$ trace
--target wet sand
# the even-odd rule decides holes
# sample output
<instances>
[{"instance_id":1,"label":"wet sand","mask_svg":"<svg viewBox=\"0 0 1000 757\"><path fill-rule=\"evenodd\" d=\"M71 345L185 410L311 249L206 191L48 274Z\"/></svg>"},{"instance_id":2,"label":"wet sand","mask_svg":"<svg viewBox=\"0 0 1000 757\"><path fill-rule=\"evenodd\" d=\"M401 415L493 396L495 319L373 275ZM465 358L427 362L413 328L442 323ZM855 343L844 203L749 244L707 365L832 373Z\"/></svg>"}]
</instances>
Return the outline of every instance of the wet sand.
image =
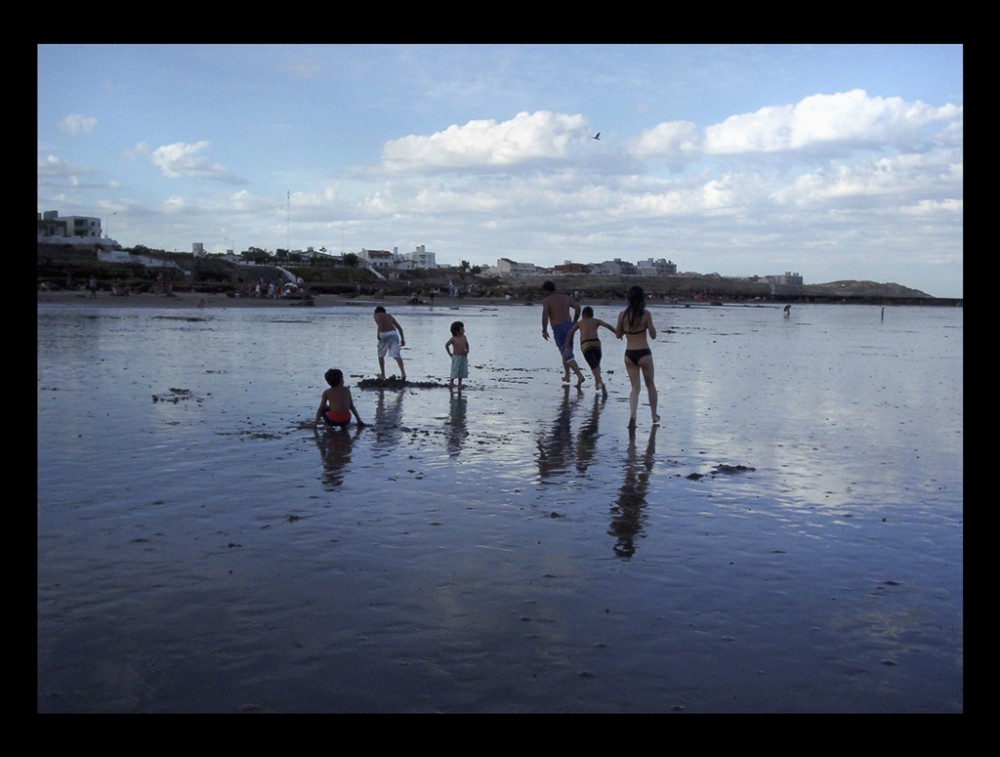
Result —
<instances>
[{"instance_id":1,"label":"wet sand","mask_svg":"<svg viewBox=\"0 0 1000 757\"><path fill-rule=\"evenodd\" d=\"M778 309L723 308L661 311L654 348L663 423L627 433L628 393L619 344L607 338L605 360L610 396L561 384L555 349L538 336L538 307L437 299L433 308L382 299L407 329L407 386L376 387L372 300L295 308L275 301L206 296L202 314L193 295L115 297L39 294L38 707L41 712L632 713L955 713L963 710L961 313L897 312L880 323L878 308L796 308L787 320ZM326 366L343 366L366 427L339 432L309 430ZM443 347L455 307L461 308L472 347L468 388L461 394L440 386L448 365ZM621 306L599 306L606 320Z\"/></svg>"}]
</instances>

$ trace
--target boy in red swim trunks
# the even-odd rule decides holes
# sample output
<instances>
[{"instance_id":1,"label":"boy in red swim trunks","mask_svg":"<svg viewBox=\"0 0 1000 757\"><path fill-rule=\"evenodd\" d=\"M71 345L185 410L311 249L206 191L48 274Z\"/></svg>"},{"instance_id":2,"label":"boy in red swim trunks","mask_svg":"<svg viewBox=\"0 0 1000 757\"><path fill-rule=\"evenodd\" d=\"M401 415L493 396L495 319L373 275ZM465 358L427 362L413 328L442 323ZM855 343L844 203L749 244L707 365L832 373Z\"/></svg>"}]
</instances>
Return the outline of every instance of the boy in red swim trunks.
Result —
<instances>
[{"instance_id":1,"label":"boy in red swim trunks","mask_svg":"<svg viewBox=\"0 0 1000 757\"><path fill-rule=\"evenodd\" d=\"M316 413L315 422L317 426L322 419L328 426L345 428L349 423L352 413L356 419L358 428L366 425L361 419L355 407L349 388L343 385L343 372L339 369L330 369L323 375L330 387L322 393L321 401Z\"/></svg>"}]
</instances>

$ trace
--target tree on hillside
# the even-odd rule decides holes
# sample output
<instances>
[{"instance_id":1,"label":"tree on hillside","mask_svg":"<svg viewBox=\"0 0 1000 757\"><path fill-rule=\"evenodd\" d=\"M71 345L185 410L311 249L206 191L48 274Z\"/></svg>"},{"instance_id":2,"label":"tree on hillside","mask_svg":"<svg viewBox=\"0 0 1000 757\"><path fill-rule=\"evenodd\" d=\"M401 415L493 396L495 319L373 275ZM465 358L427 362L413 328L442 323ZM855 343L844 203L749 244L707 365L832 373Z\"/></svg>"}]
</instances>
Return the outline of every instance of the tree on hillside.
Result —
<instances>
[{"instance_id":1,"label":"tree on hillside","mask_svg":"<svg viewBox=\"0 0 1000 757\"><path fill-rule=\"evenodd\" d=\"M352 267L357 267L359 261L359 257L354 253L347 253L343 255L343 261L345 266Z\"/></svg>"},{"instance_id":2,"label":"tree on hillside","mask_svg":"<svg viewBox=\"0 0 1000 757\"><path fill-rule=\"evenodd\" d=\"M270 263L271 257L265 250L251 246L249 249L240 253L241 257L251 262L258 263Z\"/></svg>"}]
</instances>

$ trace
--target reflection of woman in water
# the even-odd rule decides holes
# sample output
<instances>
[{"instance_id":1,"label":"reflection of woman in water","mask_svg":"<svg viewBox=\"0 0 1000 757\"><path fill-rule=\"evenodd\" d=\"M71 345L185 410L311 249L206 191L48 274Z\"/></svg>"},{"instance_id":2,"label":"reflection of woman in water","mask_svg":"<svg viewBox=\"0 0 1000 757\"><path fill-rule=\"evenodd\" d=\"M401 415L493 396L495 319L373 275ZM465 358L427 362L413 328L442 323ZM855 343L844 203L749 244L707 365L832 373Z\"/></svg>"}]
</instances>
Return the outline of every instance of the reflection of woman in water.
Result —
<instances>
[{"instance_id":1,"label":"reflection of woman in water","mask_svg":"<svg viewBox=\"0 0 1000 757\"><path fill-rule=\"evenodd\" d=\"M578 387L571 392L570 386L563 386L563 399L560 404L559 413L550 433L541 437L537 442L538 454L537 458L540 476L544 478L561 472L566 469L568 460L573 456L573 440L570 423L573 410L577 401L583 394L582 390Z\"/></svg>"},{"instance_id":2,"label":"reflection of woman in water","mask_svg":"<svg viewBox=\"0 0 1000 757\"><path fill-rule=\"evenodd\" d=\"M322 479L325 488L330 489L338 488L343 483L345 471L351 459L351 454L354 440L360 433L360 426L350 430L346 427L328 428L318 427L313 430L324 468Z\"/></svg>"},{"instance_id":3,"label":"reflection of woman in water","mask_svg":"<svg viewBox=\"0 0 1000 757\"><path fill-rule=\"evenodd\" d=\"M644 517L642 511L645 506L650 474L652 470L655 453L655 436L657 426L652 426L650 432L645 452L640 460L637 454L635 433L630 433L627 456L625 463L625 475L616 504L612 508L613 515L608 533L618 539L612 549L616 555L623 558L630 558L635 552L634 539L641 535Z\"/></svg>"}]
</instances>

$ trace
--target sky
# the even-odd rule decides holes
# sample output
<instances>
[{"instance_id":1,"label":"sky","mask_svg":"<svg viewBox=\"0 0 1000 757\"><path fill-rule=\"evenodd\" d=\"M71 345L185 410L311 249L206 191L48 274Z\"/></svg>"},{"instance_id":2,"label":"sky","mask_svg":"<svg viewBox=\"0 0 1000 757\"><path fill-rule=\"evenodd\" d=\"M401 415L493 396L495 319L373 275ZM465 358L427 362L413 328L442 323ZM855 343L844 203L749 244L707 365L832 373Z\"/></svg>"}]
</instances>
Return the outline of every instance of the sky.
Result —
<instances>
[{"instance_id":1,"label":"sky","mask_svg":"<svg viewBox=\"0 0 1000 757\"><path fill-rule=\"evenodd\" d=\"M101 218L106 235L122 244L189 253L198 241L210 252L315 248L335 254L369 249L434 252L439 264L495 265L500 258L539 265L667 259L680 271L736 277L799 273L807 285L848 279L897 283L937 297L963 297L963 46L959 44L385 44L39 44L37 48L38 134L38 210Z\"/></svg>"}]
</instances>

